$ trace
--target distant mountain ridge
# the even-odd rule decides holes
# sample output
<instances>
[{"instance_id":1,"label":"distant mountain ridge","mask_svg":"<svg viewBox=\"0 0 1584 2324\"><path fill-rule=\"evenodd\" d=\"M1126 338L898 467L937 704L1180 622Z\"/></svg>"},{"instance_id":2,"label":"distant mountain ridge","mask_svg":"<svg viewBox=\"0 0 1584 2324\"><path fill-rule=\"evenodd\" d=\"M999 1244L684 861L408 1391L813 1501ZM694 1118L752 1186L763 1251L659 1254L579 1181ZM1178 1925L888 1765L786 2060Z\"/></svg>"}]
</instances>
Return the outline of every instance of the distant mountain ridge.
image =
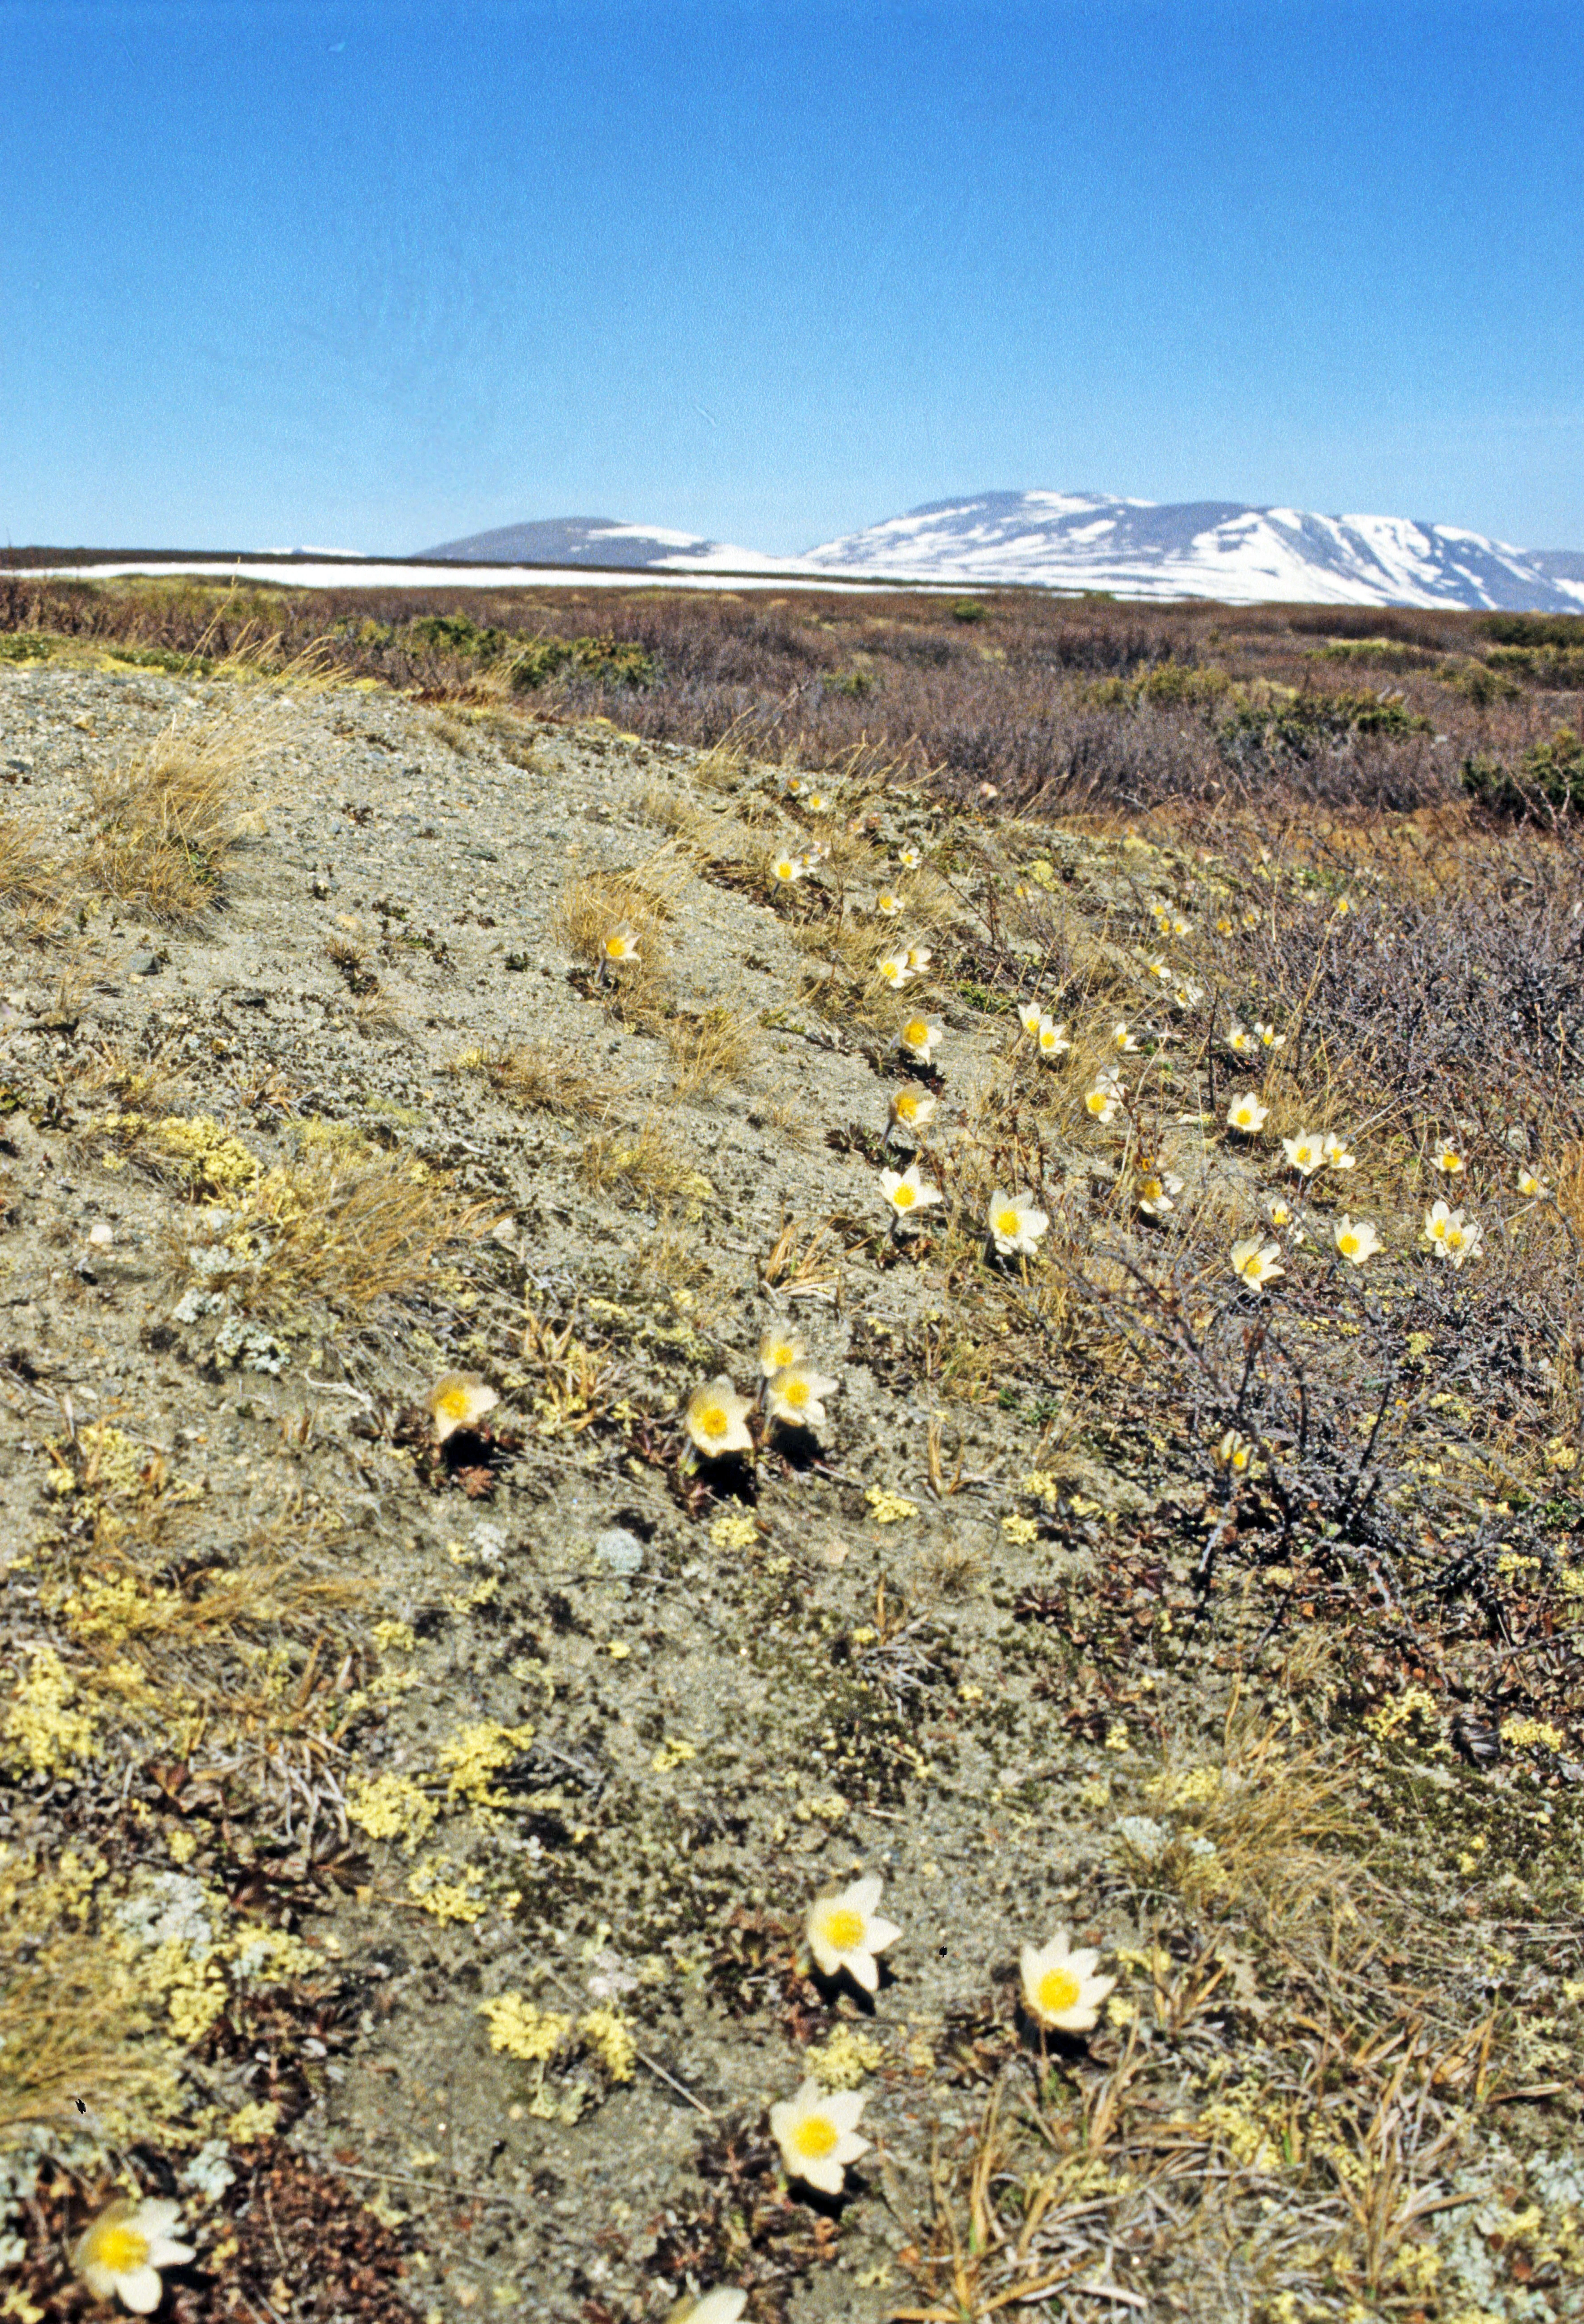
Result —
<instances>
[{"instance_id":1,"label":"distant mountain ridge","mask_svg":"<svg viewBox=\"0 0 1584 2324\"><path fill-rule=\"evenodd\" d=\"M783 573L987 586L1020 584L1148 599L1204 597L1241 604L1273 601L1584 613L1584 553L1524 550L1466 529L1391 516L1336 516L1225 502L1160 503L1102 494L1035 490L988 492L922 506L792 558L775 558L684 532L600 518L569 518L499 528L423 552L435 561L573 564L686 571Z\"/></svg>"}]
</instances>

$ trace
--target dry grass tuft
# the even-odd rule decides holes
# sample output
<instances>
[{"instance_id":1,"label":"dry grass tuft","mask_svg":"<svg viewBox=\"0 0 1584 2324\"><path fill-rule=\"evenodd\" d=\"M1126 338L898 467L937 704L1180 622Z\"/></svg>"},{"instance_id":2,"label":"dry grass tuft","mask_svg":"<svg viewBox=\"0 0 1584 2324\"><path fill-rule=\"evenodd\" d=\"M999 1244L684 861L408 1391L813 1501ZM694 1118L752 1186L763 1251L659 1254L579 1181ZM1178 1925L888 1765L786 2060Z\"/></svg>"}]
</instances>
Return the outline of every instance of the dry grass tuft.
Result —
<instances>
[{"instance_id":1,"label":"dry grass tuft","mask_svg":"<svg viewBox=\"0 0 1584 2324\"><path fill-rule=\"evenodd\" d=\"M259 741L251 720L232 718L199 723L178 721L141 756L97 776L91 790L97 827L87 850L85 869L94 887L117 902L161 924L175 926L198 919L217 899L226 858L241 834L241 784L258 759Z\"/></svg>"},{"instance_id":2,"label":"dry grass tuft","mask_svg":"<svg viewBox=\"0 0 1584 2324\"><path fill-rule=\"evenodd\" d=\"M714 1190L710 1180L698 1172L673 1143L665 1127L652 1114L639 1126L599 1133L589 1140L580 1159L580 1174L599 1193L620 1189L636 1200L664 1207L681 1203L686 1219L696 1222Z\"/></svg>"},{"instance_id":3,"label":"dry grass tuft","mask_svg":"<svg viewBox=\"0 0 1584 2324\"><path fill-rule=\"evenodd\" d=\"M309 1147L299 1159L263 1174L242 1199L218 1247L235 1266L209 1269L244 1313L288 1316L321 1305L360 1316L380 1302L401 1298L421 1288L441 1253L456 1243L478 1240L500 1204L459 1204L446 1184L420 1164L397 1158L369 1160L329 1144ZM185 1243L177 1246L180 1261L192 1275L208 1280Z\"/></svg>"},{"instance_id":4,"label":"dry grass tuft","mask_svg":"<svg viewBox=\"0 0 1584 2324\"><path fill-rule=\"evenodd\" d=\"M642 864L629 872L590 872L575 879L560 900L556 916L556 927L576 956L590 965L603 965L605 937L625 922L638 939L638 961L621 973L622 991L655 987L662 977L668 951L663 926L674 917L678 898L689 876L688 866L674 842L668 842Z\"/></svg>"},{"instance_id":5,"label":"dry grass tuft","mask_svg":"<svg viewBox=\"0 0 1584 2324\"><path fill-rule=\"evenodd\" d=\"M749 1032L755 1020L752 1016L716 1005L697 1016L684 1015L667 1020L662 1030L673 1061L675 1093L681 1099L705 1096L743 1077L751 1056Z\"/></svg>"},{"instance_id":6,"label":"dry grass tuft","mask_svg":"<svg viewBox=\"0 0 1584 2324\"><path fill-rule=\"evenodd\" d=\"M5 814L0 815L0 906L12 916L12 931L18 936L50 934L69 909L72 899L72 881L69 868L62 863L46 826L37 819Z\"/></svg>"},{"instance_id":7,"label":"dry grass tuft","mask_svg":"<svg viewBox=\"0 0 1584 2324\"><path fill-rule=\"evenodd\" d=\"M568 1047L540 1041L525 1045L507 1044L490 1051L475 1049L464 1052L455 1062L452 1071L482 1074L498 1094L520 1108L601 1120L631 1092L627 1086L590 1070L580 1055Z\"/></svg>"}]
</instances>

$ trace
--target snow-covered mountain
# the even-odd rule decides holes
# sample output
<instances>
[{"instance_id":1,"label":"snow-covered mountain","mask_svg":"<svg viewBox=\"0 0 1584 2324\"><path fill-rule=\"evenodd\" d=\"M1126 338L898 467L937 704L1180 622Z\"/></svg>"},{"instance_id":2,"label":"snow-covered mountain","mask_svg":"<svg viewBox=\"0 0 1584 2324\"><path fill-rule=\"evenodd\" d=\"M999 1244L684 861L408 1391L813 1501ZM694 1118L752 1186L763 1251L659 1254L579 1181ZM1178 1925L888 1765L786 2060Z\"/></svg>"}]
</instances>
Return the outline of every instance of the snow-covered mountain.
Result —
<instances>
[{"instance_id":1,"label":"snow-covered mountain","mask_svg":"<svg viewBox=\"0 0 1584 2324\"><path fill-rule=\"evenodd\" d=\"M420 553L427 560L506 564L583 565L634 568L684 566L686 569L745 571L797 569L802 560L778 559L678 530L596 517L570 517L510 525L448 542Z\"/></svg>"},{"instance_id":2,"label":"snow-covered mountain","mask_svg":"<svg viewBox=\"0 0 1584 2324\"><path fill-rule=\"evenodd\" d=\"M1464 529L1393 517L1333 516L1220 502L1162 504L1101 494L1003 491L931 503L792 558L779 558L660 527L580 516L512 525L455 540L421 553L428 561L595 567L719 574L806 576L986 586L1015 583L1136 598L1208 597L1235 603L1274 601L1584 612L1584 557L1565 551L1527 552Z\"/></svg>"},{"instance_id":3,"label":"snow-covered mountain","mask_svg":"<svg viewBox=\"0 0 1584 2324\"><path fill-rule=\"evenodd\" d=\"M803 563L834 574L872 573L898 578L976 583L1018 582L1146 598L1210 597L1237 603L1272 601L1584 611L1584 560L1559 551L1538 557L1461 528L1383 516L1322 516L1288 508L1261 508L1229 503L1156 503L1101 494L1005 491L929 504L808 551Z\"/></svg>"}]
</instances>

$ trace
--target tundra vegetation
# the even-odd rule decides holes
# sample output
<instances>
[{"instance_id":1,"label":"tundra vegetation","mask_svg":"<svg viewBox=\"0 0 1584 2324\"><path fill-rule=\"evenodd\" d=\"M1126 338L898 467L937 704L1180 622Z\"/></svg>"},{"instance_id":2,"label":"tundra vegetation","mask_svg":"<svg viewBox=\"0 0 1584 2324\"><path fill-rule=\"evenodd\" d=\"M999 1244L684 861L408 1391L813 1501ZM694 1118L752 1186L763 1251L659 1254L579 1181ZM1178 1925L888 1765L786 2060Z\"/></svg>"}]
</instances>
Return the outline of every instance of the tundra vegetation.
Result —
<instances>
[{"instance_id":1,"label":"tundra vegetation","mask_svg":"<svg viewBox=\"0 0 1584 2324\"><path fill-rule=\"evenodd\" d=\"M121 2308L180 2320L545 2316L594 2324L1220 2318L1248 2324L1546 2324L1584 2314L1584 906L1581 624L1536 617L972 597L573 590L403 597L0 579L1 1012L0 2310L31 2324Z\"/></svg>"}]
</instances>

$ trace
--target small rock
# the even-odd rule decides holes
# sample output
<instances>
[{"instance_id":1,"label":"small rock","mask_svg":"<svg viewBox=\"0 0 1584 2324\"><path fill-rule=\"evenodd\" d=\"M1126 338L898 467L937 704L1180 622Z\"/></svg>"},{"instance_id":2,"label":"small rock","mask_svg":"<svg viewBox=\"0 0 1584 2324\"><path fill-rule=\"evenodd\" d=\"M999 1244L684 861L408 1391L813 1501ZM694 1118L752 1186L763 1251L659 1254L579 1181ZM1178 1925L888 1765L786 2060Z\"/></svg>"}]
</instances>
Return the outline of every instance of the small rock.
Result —
<instances>
[{"instance_id":1,"label":"small rock","mask_svg":"<svg viewBox=\"0 0 1584 2324\"><path fill-rule=\"evenodd\" d=\"M143 976L152 976L160 973L161 963L157 954L152 951L144 950L134 954L130 960L129 968L131 973Z\"/></svg>"},{"instance_id":2,"label":"small rock","mask_svg":"<svg viewBox=\"0 0 1584 2324\"><path fill-rule=\"evenodd\" d=\"M603 1532L594 1542L595 1558L615 1574L626 1576L637 1573L641 1569L644 1554L644 1544L625 1527L612 1526Z\"/></svg>"}]
</instances>

